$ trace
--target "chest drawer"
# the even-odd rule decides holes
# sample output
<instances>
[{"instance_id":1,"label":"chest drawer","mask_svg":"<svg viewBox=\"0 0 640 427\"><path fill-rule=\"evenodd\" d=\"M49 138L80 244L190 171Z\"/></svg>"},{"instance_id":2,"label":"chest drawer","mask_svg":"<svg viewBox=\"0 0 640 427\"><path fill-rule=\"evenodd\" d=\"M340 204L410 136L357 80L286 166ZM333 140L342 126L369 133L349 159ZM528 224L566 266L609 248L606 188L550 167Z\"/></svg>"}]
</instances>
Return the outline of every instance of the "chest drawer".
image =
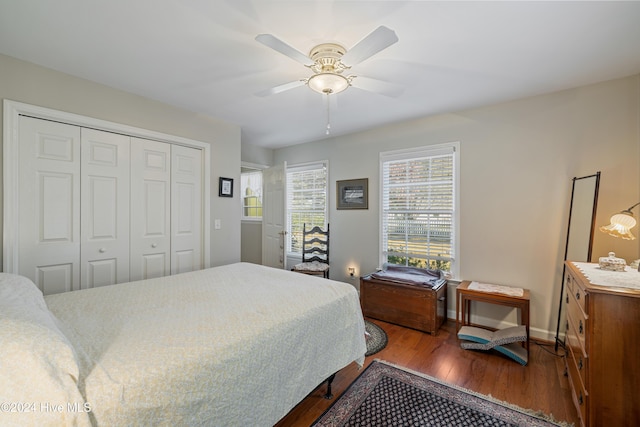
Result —
<instances>
[{"instance_id":1,"label":"chest drawer","mask_svg":"<svg viewBox=\"0 0 640 427\"><path fill-rule=\"evenodd\" d=\"M587 307L586 302L587 295L585 293L584 289L582 289L578 282L569 274L567 274L565 280L567 292L570 296L572 296L577 304L583 312L586 312L585 307Z\"/></svg>"},{"instance_id":2,"label":"chest drawer","mask_svg":"<svg viewBox=\"0 0 640 427\"><path fill-rule=\"evenodd\" d=\"M565 361L568 375L571 385L572 397L579 416L581 420L581 425L587 425L587 405L588 395L585 387L581 379L581 375L575 362L573 353L570 349L565 356Z\"/></svg>"},{"instance_id":3,"label":"chest drawer","mask_svg":"<svg viewBox=\"0 0 640 427\"><path fill-rule=\"evenodd\" d=\"M565 301L567 301L567 341L569 346L575 349L579 347L581 352L586 356L589 350L587 337L589 336L589 318L582 306L580 306L579 301L576 297L574 292L568 292ZM583 301L586 300L586 296L583 292L579 292Z\"/></svg>"},{"instance_id":4,"label":"chest drawer","mask_svg":"<svg viewBox=\"0 0 640 427\"><path fill-rule=\"evenodd\" d=\"M587 378L588 366L589 359L576 335L575 330L571 325L567 328L566 345L567 350L566 355L566 363L568 364L572 363L574 366L574 372L577 374L575 379L580 381L584 389L588 389Z\"/></svg>"}]
</instances>

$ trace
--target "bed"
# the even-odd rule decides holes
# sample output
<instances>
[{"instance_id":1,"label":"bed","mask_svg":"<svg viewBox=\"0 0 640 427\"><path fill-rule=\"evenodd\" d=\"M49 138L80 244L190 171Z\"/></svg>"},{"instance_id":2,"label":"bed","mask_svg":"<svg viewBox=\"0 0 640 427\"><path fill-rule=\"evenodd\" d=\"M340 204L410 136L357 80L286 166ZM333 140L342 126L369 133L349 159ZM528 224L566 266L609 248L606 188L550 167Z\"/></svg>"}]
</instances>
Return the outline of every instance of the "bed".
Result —
<instances>
[{"instance_id":1,"label":"bed","mask_svg":"<svg viewBox=\"0 0 640 427\"><path fill-rule=\"evenodd\" d=\"M362 366L366 350L363 319L356 290L349 284L247 263L239 263L173 276L46 296L27 278L0 273L0 382L1 424L18 425L106 425L271 426L328 377L353 362Z\"/></svg>"}]
</instances>

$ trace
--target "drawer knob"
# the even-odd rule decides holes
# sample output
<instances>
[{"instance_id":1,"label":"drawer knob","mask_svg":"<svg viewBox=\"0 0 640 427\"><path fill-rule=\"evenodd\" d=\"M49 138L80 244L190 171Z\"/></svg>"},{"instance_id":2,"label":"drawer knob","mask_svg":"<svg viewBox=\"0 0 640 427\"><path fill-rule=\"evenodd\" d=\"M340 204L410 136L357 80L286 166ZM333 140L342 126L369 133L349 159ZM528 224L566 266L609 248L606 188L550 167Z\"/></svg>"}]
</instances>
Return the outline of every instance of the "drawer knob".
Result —
<instances>
[{"instance_id":1,"label":"drawer knob","mask_svg":"<svg viewBox=\"0 0 640 427\"><path fill-rule=\"evenodd\" d=\"M579 370L582 370L583 366L583 360L581 356L578 362L578 366Z\"/></svg>"},{"instance_id":2,"label":"drawer knob","mask_svg":"<svg viewBox=\"0 0 640 427\"><path fill-rule=\"evenodd\" d=\"M584 401L582 393L582 391L579 392L578 400L580 405L582 405Z\"/></svg>"},{"instance_id":3,"label":"drawer knob","mask_svg":"<svg viewBox=\"0 0 640 427\"><path fill-rule=\"evenodd\" d=\"M106 248L100 248L99 251L100 253L104 253L106 252Z\"/></svg>"},{"instance_id":4,"label":"drawer knob","mask_svg":"<svg viewBox=\"0 0 640 427\"><path fill-rule=\"evenodd\" d=\"M583 325L582 318L579 322L579 333L582 334L583 334Z\"/></svg>"},{"instance_id":5,"label":"drawer knob","mask_svg":"<svg viewBox=\"0 0 640 427\"><path fill-rule=\"evenodd\" d=\"M567 305L569 302L569 297L567 292L566 297L565 301Z\"/></svg>"}]
</instances>

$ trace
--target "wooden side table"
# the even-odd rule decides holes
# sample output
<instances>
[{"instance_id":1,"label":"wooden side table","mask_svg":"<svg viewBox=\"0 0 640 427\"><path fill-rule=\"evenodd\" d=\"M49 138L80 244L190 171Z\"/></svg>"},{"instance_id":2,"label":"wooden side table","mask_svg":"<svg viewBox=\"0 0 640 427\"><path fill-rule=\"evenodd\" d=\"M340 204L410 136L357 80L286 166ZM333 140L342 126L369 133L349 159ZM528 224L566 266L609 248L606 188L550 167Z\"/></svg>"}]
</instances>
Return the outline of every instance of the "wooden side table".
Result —
<instances>
[{"instance_id":1,"label":"wooden side table","mask_svg":"<svg viewBox=\"0 0 640 427\"><path fill-rule=\"evenodd\" d=\"M512 307L516 308L520 310L520 324L525 325L526 329L527 340L523 344L527 351L527 358L529 355L529 325L530 291L525 288L522 296L515 296L494 292L488 292L468 288L472 281L462 281L456 290L456 332L463 326L471 324L471 301L476 301Z\"/></svg>"}]
</instances>

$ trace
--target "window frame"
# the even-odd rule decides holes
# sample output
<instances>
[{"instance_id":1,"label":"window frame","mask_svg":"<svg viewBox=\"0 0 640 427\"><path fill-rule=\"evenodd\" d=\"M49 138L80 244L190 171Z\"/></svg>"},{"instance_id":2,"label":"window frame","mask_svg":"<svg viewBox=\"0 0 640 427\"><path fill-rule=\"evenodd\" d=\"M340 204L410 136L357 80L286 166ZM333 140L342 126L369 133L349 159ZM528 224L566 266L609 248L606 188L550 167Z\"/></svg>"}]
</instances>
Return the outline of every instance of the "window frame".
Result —
<instances>
[{"instance_id":1,"label":"window frame","mask_svg":"<svg viewBox=\"0 0 640 427\"><path fill-rule=\"evenodd\" d=\"M240 183L239 187L241 211L241 221L254 222L262 222L262 216L256 217L245 216L244 211L244 188L242 182L242 175L246 173L260 173L261 177L261 184L262 190L264 187L262 181L263 170L267 168L266 166L258 165L242 162L241 166ZM264 202L262 199L262 193L259 198L263 207Z\"/></svg>"},{"instance_id":2,"label":"window frame","mask_svg":"<svg viewBox=\"0 0 640 427\"><path fill-rule=\"evenodd\" d=\"M451 243L452 247L451 254L451 269L450 273L451 278L458 278L460 265L459 253L460 243L460 193L459 189L460 153L460 142L448 142L444 143L405 149L380 152L379 157L379 256L380 267L387 262L387 256L384 250L384 237L383 233L384 213L384 193L385 189L384 176L384 166L386 162L395 161L407 160L425 157L432 157L444 154L452 154L453 158L453 198L452 229L453 237Z\"/></svg>"},{"instance_id":3,"label":"window frame","mask_svg":"<svg viewBox=\"0 0 640 427\"><path fill-rule=\"evenodd\" d=\"M324 208L322 212L324 217L324 222L322 225L325 229L329 221L329 200L330 196L329 187L329 160L322 160L320 161L315 161L286 166L286 202L285 210L286 232L286 237L285 242L286 246L285 251L287 257L302 257L302 252L295 252L291 250L292 246L292 242L291 242L293 234L291 220L291 216L289 187L291 182L289 174L292 173L324 168L326 172L325 177L325 185L324 189L325 193L325 199ZM300 229L300 234L303 232Z\"/></svg>"}]
</instances>

